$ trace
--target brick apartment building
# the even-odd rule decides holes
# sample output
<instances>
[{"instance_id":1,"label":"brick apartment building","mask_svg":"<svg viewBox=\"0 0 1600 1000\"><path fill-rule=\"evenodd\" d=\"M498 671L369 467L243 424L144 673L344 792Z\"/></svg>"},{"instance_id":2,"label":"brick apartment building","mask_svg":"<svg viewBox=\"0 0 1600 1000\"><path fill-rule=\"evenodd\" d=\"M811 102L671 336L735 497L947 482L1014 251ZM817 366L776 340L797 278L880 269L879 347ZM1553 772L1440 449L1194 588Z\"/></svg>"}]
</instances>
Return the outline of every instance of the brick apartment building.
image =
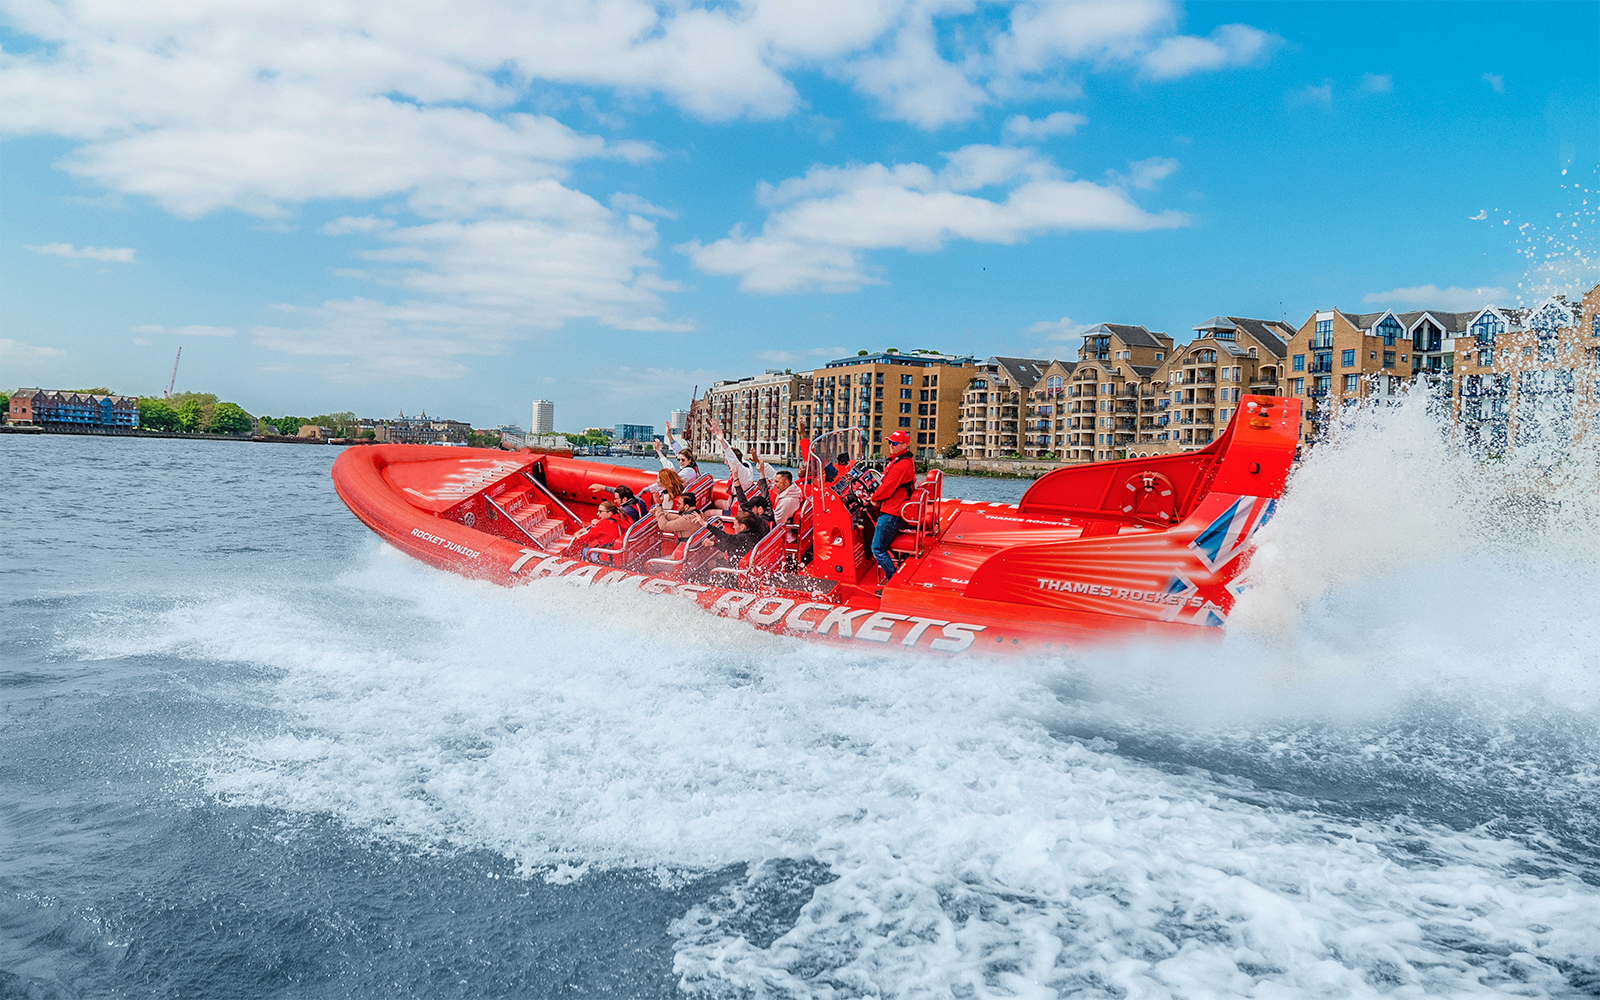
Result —
<instances>
[{"instance_id":1,"label":"brick apartment building","mask_svg":"<svg viewBox=\"0 0 1600 1000\"><path fill-rule=\"evenodd\" d=\"M835 360L810 374L809 397L790 404L792 432L789 455L798 455L798 439L850 427L863 429L868 454L884 454L884 436L897 430L908 431L915 454L932 458L957 442L962 393L977 363L976 358L951 356L927 351L907 352L888 351Z\"/></svg>"},{"instance_id":2,"label":"brick apartment building","mask_svg":"<svg viewBox=\"0 0 1600 1000\"><path fill-rule=\"evenodd\" d=\"M1396 395L1413 375L1428 371L1448 378L1453 335L1462 328L1463 315L1439 311L1351 313L1335 309L1318 311L1308 318L1288 341L1288 361L1280 381L1282 394L1304 399L1301 441L1312 444L1322 435L1339 405L1371 397Z\"/></svg>"},{"instance_id":3,"label":"brick apartment building","mask_svg":"<svg viewBox=\"0 0 1600 1000\"><path fill-rule=\"evenodd\" d=\"M13 424L44 426L97 428L133 430L138 426L138 397L31 388L19 388L11 397L6 419Z\"/></svg>"},{"instance_id":4,"label":"brick apartment building","mask_svg":"<svg viewBox=\"0 0 1600 1000\"><path fill-rule=\"evenodd\" d=\"M770 462L780 462L799 454L799 438L811 436L808 425L802 420L801 407L809 409L813 382L813 374L770 369L762 375L717 382L710 387L703 398L694 402L688 412L686 436L702 454L709 454L712 439L711 424L714 417L732 443Z\"/></svg>"}]
</instances>

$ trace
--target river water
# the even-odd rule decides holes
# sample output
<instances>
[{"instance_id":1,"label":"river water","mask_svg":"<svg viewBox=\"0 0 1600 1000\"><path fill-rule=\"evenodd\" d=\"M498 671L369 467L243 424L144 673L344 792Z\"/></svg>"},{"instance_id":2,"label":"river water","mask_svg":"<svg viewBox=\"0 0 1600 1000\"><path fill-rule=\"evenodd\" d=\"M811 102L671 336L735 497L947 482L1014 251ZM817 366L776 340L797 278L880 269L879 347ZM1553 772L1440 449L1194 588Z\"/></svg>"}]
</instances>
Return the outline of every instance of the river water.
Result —
<instances>
[{"instance_id":1,"label":"river water","mask_svg":"<svg viewBox=\"0 0 1600 1000\"><path fill-rule=\"evenodd\" d=\"M328 477L337 448L80 437L0 437L7 487L0 561L0 996L1053 997L1597 995L1600 985L1600 533L1569 493L1523 505L1458 462L1423 456L1438 438L1413 424L1317 453L1264 537L1258 577L1224 643L1084 651L1045 661L929 660L808 644L702 615L670 598L573 590L548 582L511 592L427 569L386 548L340 505ZM950 493L1015 498L1024 483L966 479Z\"/></svg>"}]
</instances>

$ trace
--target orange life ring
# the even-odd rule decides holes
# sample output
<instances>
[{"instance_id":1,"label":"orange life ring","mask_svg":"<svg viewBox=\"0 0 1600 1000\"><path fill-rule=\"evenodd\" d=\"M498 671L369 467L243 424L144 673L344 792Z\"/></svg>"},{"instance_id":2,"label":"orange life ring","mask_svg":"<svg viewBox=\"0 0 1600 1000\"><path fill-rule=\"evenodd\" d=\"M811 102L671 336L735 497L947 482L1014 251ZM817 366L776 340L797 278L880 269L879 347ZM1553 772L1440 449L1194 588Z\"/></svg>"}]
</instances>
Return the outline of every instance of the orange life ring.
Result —
<instances>
[{"instance_id":1,"label":"orange life ring","mask_svg":"<svg viewBox=\"0 0 1600 1000\"><path fill-rule=\"evenodd\" d=\"M1178 500L1172 482L1165 476L1150 469L1132 474L1123 485L1129 493L1122 512L1143 519L1171 523L1175 515Z\"/></svg>"}]
</instances>

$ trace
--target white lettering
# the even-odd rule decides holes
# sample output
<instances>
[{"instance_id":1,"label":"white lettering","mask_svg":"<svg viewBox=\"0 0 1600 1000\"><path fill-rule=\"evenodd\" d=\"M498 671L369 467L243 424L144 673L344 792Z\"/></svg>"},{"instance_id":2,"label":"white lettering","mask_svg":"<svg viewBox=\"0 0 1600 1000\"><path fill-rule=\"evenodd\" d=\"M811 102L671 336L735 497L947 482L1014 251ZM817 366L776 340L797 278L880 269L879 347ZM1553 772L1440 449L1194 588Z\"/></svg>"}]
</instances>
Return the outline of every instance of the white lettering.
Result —
<instances>
[{"instance_id":1,"label":"white lettering","mask_svg":"<svg viewBox=\"0 0 1600 1000\"><path fill-rule=\"evenodd\" d=\"M825 635L836 628L840 638L850 638L852 634L852 627L856 618L871 613L870 609L851 609L844 605L833 609L818 626L817 631L818 636Z\"/></svg>"},{"instance_id":2,"label":"white lettering","mask_svg":"<svg viewBox=\"0 0 1600 1000\"><path fill-rule=\"evenodd\" d=\"M953 623L943 626L943 638L933 640L930 645L932 649L943 652L957 653L965 650L971 646L975 640L975 633L985 631L985 626L963 623Z\"/></svg>"},{"instance_id":3,"label":"white lettering","mask_svg":"<svg viewBox=\"0 0 1600 1000\"><path fill-rule=\"evenodd\" d=\"M785 619L785 626L790 630L798 632L813 632L817 627L817 623L806 620L803 616L810 610L829 610L830 605L812 602L805 602L797 605L790 611Z\"/></svg>"},{"instance_id":4,"label":"white lettering","mask_svg":"<svg viewBox=\"0 0 1600 1000\"><path fill-rule=\"evenodd\" d=\"M767 597L758 600L748 608L745 614L745 620L761 625L770 625L775 623L785 615L795 603L790 599L774 597Z\"/></svg>"},{"instance_id":5,"label":"white lettering","mask_svg":"<svg viewBox=\"0 0 1600 1000\"><path fill-rule=\"evenodd\" d=\"M640 588L644 592L658 594L670 593L677 584L676 581L659 578L653 578L644 582Z\"/></svg>"},{"instance_id":6,"label":"white lettering","mask_svg":"<svg viewBox=\"0 0 1600 1000\"><path fill-rule=\"evenodd\" d=\"M695 584L680 584L672 591L678 596L684 596L698 599L698 594L710 591L712 588L708 586Z\"/></svg>"},{"instance_id":7,"label":"white lettering","mask_svg":"<svg viewBox=\"0 0 1600 1000\"><path fill-rule=\"evenodd\" d=\"M529 577L535 579L546 576L558 576L567 569L576 564L576 560L563 560L553 556L544 559L533 567Z\"/></svg>"},{"instance_id":8,"label":"white lettering","mask_svg":"<svg viewBox=\"0 0 1600 1000\"><path fill-rule=\"evenodd\" d=\"M915 617L907 619L915 624L902 641L902 646L911 647L915 646L929 626L943 626L949 623L943 620Z\"/></svg>"},{"instance_id":9,"label":"white lettering","mask_svg":"<svg viewBox=\"0 0 1600 1000\"><path fill-rule=\"evenodd\" d=\"M856 634L857 640L862 640L886 643L892 638L892 630L895 623L907 620L906 616L882 612L878 612L873 614L862 623Z\"/></svg>"},{"instance_id":10,"label":"white lettering","mask_svg":"<svg viewBox=\"0 0 1600 1000\"><path fill-rule=\"evenodd\" d=\"M510 566L510 573L515 574L521 570L528 561L538 556L544 554L536 550L524 548L518 550L523 554Z\"/></svg>"},{"instance_id":11,"label":"white lettering","mask_svg":"<svg viewBox=\"0 0 1600 1000\"><path fill-rule=\"evenodd\" d=\"M591 586L594 582L597 575L604 567L593 564L586 564L580 568L562 577L563 582L571 583L576 586Z\"/></svg>"},{"instance_id":12,"label":"white lettering","mask_svg":"<svg viewBox=\"0 0 1600 1000\"><path fill-rule=\"evenodd\" d=\"M711 604L708 610L719 615L737 618L744 607L756 599L756 595L735 591L730 591L721 596Z\"/></svg>"}]
</instances>

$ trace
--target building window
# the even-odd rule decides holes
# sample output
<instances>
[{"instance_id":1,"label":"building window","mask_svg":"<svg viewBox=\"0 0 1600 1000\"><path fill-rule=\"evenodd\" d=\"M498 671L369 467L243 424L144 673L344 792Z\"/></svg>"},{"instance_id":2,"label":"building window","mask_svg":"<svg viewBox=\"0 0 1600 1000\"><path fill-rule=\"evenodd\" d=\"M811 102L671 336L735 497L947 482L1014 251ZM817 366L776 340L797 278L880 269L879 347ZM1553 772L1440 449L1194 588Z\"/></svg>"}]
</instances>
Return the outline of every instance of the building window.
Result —
<instances>
[{"instance_id":1,"label":"building window","mask_svg":"<svg viewBox=\"0 0 1600 1000\"><path fill-rule=\"evenodd\" d=\"M1477 346L1492 348L1498 335L1505 332L1504 323L1494 313L1486 313L1471 325L1469 332L1474 336Z\"/></svg>"},{"instance_id":2,"label":"building window","mask_svg":"<svg viewBox=\"0 0 1600 1000\"><path fill-rule=\"evenodd\" d=\"M1304 378L1298 378L1293 380L1294 384L1294 393L1297 395L1303 395L1304 391Z\"/></svg>"},{"instance_id":3,"label":"building window","mask_svg":"<svg viewBox=\"0 0 1600 1000\"><path fill-rule=\"evenodd\" d=\"M910 414L912 404L907 402L903 402L899 404L899 412L903 414Z\"/></svg>"},{"instance_id":4,"label":"building window","mask_svg":"<svg viewBox=\"0 0 1600 1000\"><path fill-rule=\"evenodd\" d=\"M900 398L908 400L912 398L912 390L908 388L902 388L900 391Z\"/></svg>"},{"instance_id":5,"label":"building window","mask_svg":"<svg viewBox=\"0 0 1600 1000\"><path fill-rule=\"evenodd\" d=\"M1293 356L1293 371L1302 372L1305 370L1305 354L1298 354Z\"/></svg>"},{"instance_id":6,"label":"building window","mask_svg":"<svg viewBox=\"0 0 1600 1000\"><path fill-rule=\"evenodd\" d=\"M1391 368L1395 366L1395 351L1385 351L1383 354L1383 359L1382 363L1384 368Z\"/></svg>"},{"instance_id":7,"label":"building window","mask_svg":"<svg viewBox=\"0 0 1600 1000\"><path fill-rule=\"evenodd\" d=\"M1490 367L1493 363L1493 348L1486 348L1478 351L1478 365L1481 367Z\"/></svg>"},{"instance_id":8,"label":"building window","mask_svg":"<svg viewBox=\"0 0 1600 1000\"><path fill-rule=\"evenodd\" d=\"M910 374L901 374L901 385L911 385L913 381L913 376Z\"/></svg>"},{"instance_id":9,"label":"building window","mask_svg":"<svg viewBox=\"0 0 1600 1000\"><path fill-rule=\"evenodd\" d=\"M1387 316L1376 326L1376 331L1383 339L1384 346L1393 346L1401 331L1400 325L1393 316Z\"/></svg>"},{"instance_id":10,"label":"building window","mask_svg":"<svg viewBox=\"0 0 1600 1000\"><path fill-rule=\"evenodd\" d=\"M1353 349L1348 349L1343 351L1341 356L1342 366L1347 368L1355 366L1356 360L1356 351Z\"/></svg>"},{"instance_id":11,"label":"building window","mask_svg":"<svg viewBox=\"0 0 1600 1000\"><path fill-rule=\"evenodd\" d=\"M1347 393L1354 393L1358 391L1359 381L1359 376L1355 374L1347 374L1344 378L1344 391Z\"/></svg>"},{"instance_id":12,"label":"building window","mask_svg":"<svg viewBox=\"0 0 1600 1000\"><path fill-rule=\"evenodd\" d=\"M1164 352L1157 351L1154 356L1154 361L1162 361L1164 357ZM1600 336L1600 316L1597 316L1596 331L1596 336Z\"/></svg>"}]
</instances>

